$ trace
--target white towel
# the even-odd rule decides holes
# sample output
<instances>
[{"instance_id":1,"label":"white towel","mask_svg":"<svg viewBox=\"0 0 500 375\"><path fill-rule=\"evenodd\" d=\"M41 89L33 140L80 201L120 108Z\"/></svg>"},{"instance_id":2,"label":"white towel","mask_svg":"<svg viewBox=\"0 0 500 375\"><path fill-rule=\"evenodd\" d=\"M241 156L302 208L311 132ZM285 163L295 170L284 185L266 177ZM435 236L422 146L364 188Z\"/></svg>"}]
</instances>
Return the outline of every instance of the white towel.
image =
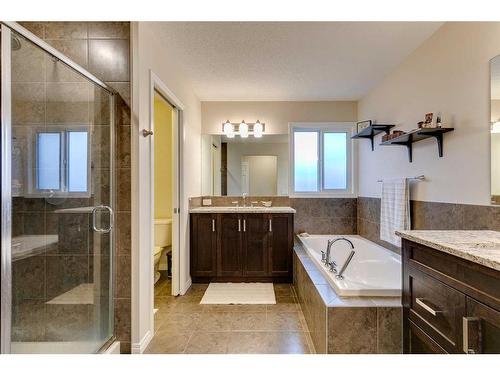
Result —
<instances>
[{"instance_id":1,"label":"white towel","mask_svg":"<svg viewBox=\"0 0 500 375\"><path fill-rule=\"evenodd\" d=\"M382 187L381 209L380 220L380 236L381 240L388 242L396 246L401 246L401 238L395 235L395 230L406 230L410 229L410 210L409 183L406 178L393 179L383 180Z\"/></svg>"}]
</instances>

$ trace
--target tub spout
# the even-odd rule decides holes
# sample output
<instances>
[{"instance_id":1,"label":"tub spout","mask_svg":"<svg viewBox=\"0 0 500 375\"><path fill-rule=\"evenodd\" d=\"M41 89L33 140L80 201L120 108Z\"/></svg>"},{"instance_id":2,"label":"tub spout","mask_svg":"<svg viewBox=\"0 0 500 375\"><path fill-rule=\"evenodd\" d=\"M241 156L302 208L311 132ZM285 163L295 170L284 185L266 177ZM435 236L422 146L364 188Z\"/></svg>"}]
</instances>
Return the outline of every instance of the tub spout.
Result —
<instances>
[{"instance_id":1,"label":"tub spout","mask_svg":"<svg viewBox=\"0 0 500 375\"><path fill-rule=\"evenodd\" d=\"M353 244L349 239L342 237L334 239L328 240L327 249L325 256L325 260L323 261L323 251L322 254L322 261L328 266L332 267L333 269L336 267L336 263L332 260L330 260L331 250L332 245L336 242L341 240L345 241L349 243L352 249L354 249L354 245Z\"/></svg>"}]
</instances>

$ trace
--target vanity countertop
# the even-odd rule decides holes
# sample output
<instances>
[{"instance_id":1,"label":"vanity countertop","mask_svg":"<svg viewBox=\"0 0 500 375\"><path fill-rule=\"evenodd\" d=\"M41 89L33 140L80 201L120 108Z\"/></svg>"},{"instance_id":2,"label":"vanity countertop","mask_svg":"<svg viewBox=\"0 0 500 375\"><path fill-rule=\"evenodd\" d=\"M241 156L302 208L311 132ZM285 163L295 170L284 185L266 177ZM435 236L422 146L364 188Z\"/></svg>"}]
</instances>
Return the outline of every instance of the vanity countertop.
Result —
<instances>
[{"instance_id":1,"label":"vanity countertop","mask_svg":"<svg viewBox=\"0 0 500 375\"><path fill-rule=\"evenodd\" d=\"M297 211L291 207L281 206L264 207L262 206L251 207L221 206L206 206L202 207L193 208L188 211L191 213L294 213Z\"/></svg>"},{"instance_id":2,"label":"vanity countertop","mask_svg":"<svg viewBox=\"0 0 500 375\"><path fill-rule=\"evenodd\" d=\"M396 231L397 235L403 238L432 248L479 264L500 271L500 232L483 230L406 230L404 231Z\"/></svg>"}]
</instances>

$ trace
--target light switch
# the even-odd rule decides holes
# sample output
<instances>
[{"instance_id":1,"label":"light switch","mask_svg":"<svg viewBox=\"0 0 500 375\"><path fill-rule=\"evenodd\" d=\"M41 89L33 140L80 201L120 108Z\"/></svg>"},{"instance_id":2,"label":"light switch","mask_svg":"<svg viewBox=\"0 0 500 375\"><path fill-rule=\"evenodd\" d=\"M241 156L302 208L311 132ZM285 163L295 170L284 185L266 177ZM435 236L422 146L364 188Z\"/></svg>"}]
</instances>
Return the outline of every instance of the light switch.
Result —
<instances>
[{"instance_id":1,"label":"light switch","mask_svg":"<svg viewBox=\"0 0 500 375\"><path fill-rule=\"evenodd\" d=\"M202 201L202 205L205 206L211 206L212 204L212 200L208 198L207 199L203 199Z\"/></svg>"}]
</instances>

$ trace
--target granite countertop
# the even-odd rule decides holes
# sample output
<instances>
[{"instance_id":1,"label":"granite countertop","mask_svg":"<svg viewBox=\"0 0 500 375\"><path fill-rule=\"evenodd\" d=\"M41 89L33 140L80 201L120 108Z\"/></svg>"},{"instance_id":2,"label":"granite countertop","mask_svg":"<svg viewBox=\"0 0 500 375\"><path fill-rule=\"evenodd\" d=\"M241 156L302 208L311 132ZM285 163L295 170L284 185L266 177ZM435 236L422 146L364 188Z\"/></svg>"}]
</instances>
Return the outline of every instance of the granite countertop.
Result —
<instances>
[{"instance_id":1,"label":"granite countertop","mask_svg":"<svg viewBox=\"0 0 500 375\"><path fill-rule=\"evenodd\" d=\"M191 213L295 213L296 210L290 207L281 206L265 207L261 206L253 207L246 207L224 206L205 206L203 207L192 208L188 211Z\"/></svg>"},{"instance_id":2,"label":"granite countertop","mask_svg":"<svg viewBox=\"0 0 500 375\"><path fill-rule=\"evenodd\" d=\"M397 235L403 238L435 249L479 264L500 271L500 232L495 231L479 230L408 230L404 231L396 231Z\"/></svg>"}]
</instances>

